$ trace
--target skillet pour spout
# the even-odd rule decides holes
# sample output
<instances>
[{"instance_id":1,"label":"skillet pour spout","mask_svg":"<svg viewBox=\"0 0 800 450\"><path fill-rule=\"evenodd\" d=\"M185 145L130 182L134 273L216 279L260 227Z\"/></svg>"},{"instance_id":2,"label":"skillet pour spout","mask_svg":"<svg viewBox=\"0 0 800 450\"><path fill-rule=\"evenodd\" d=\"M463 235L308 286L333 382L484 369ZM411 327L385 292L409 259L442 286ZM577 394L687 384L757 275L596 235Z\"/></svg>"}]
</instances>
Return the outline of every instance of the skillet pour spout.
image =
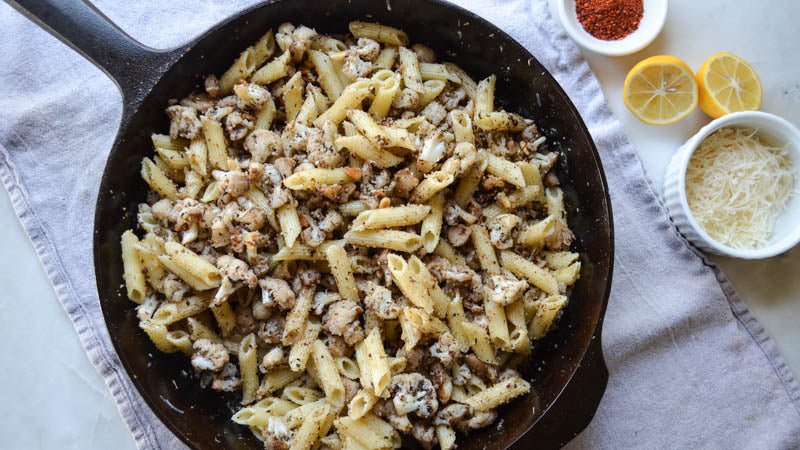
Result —
<instances>
[{"instance_id":1,"label":"skillet pour spout","mask_svg":"<svg viewBox=\"0 0 800 450\"><path fill-rule=\"evenodd\" d=\"M402 29L414 40L430 46L442 59L456 62L477 80L498 72L496 100L506 109L535 119L552 149L562 153L558 169L571 228L577 237L574 250L580 254L581 274L557 330L538 344L531 361L520 371L532 384L532 393L501 408L498 422L457 441L461 449L559 448L584 429L594 415L607 384L608 374L602 355L601 337L602 323L610 291L613 262L613 223L608 189L598 152L586 127L573 104L549 72L526 49L501 30L473 13L440 0L391 0L385 3L369 0L281 0L261 3L231 16L188 43L172 49L158 51L134 41L93 6L80 0L6 0L15 8L104 70L119 86L124 104L121 122L103 174L95 211L94 258L98 296L110 338L130 379L153 412L179 439L192 448L256 449L263 445L245 428L229 420L239 405L235 397L201 389L186 358L158 352L140 328L133 308L121 288L123 271L119 241L123 232L134 225L137 204L145 200L147 186L137 173L141 159L152 152L149 134L169 127L165 111L168 99L187 96L208 73L222 74L238 54L268 30L288 21L313 27L322 32L341 34L352 20L376 21ZM415 448L417 443L405 440L404 445Z\"/></svg>"}]
</instances>

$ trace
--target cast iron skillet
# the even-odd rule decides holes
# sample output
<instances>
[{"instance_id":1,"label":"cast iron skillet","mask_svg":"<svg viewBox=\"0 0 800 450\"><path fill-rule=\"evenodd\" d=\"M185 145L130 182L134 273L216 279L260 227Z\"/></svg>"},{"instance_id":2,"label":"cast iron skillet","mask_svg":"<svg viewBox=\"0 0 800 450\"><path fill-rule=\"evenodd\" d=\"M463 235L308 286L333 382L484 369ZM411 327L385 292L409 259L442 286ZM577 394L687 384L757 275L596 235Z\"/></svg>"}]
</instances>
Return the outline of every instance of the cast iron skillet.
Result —
<instances>
[{"instance_id":1,"label":"cast iron skillet","mask_svg":"<svg viewBox=\"0 0 800 450\"><path fill-rule=\"evenodd\" d=\"M202 74L221 74L240 52L268 30L286 21L312 26L321 32L344 32L350 19L374 20L406 30L412 41L430 45L441 59L455 61L478 80L492 73L499 74L497 99L508 109L535 119L551 146L565 155L558 169L566 197L570 228L575 232L583 270L557 332L548 337L536 351L535 361L522 371L536 392L515 401L502 410L502 426L491 425L459 441L460 449L561 447L589 423L604 391L608 374L602 358L600 338L602 320L609 294L613 260L613 230L610 199L598 152L578 112L553 78L529 52L501 30L472 13L439 0L392 0L388 2L375 0L277 1L257 5L231 17L185 45L169 50L154 50L135 42L90 5L78 0L9 0L10 4L105 71L119 86L124 104L119 132L106 164L96 205L94 251L98 295L110 337L122 363L142 396L165 425L190 447L249 449L261 446L246 428L233 424L229 418L238 405L235 398L200 389L185 356L160 354L138 327L133 308L122 288L122 269L119 240L123 231L134 226L136 205L145 199L146 185L139 176L140 160L151 153L150 133L169 129L164 109L169 98L180 98L199 88Z\"/></svg>"}]
</instances>

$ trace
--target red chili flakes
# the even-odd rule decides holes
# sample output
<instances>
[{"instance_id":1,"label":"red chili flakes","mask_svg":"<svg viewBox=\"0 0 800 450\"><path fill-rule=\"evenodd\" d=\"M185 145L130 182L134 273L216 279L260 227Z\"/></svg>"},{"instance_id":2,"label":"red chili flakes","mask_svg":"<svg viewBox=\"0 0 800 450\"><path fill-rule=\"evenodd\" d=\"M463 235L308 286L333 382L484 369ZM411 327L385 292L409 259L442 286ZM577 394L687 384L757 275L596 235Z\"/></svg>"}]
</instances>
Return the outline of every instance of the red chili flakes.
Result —
<instances>
[{"instance_id":1,"label":"red chili flakes","mask_svg":"<svg viewBox=\"0 0 800 450\"><path fill-rule=\"evenodd\" d=\"M629 35L637 29L643 16L643 0L576 0L576 11L577 17L586 31L599 39L608 40L619 40Z\"/></svg>"}]
</instances>

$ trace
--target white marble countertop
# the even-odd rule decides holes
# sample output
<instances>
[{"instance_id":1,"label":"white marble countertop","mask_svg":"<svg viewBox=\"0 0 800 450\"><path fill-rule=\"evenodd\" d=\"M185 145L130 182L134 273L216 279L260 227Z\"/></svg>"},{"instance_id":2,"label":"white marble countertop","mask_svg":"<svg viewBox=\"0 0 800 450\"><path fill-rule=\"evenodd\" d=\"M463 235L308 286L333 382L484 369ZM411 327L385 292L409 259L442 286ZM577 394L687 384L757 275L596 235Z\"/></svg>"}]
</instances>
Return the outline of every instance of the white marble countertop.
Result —
<instances>
[{"instance_id":1,"label":"white marble countertop","mask_svg":"<svg viewBox=\"0 0 800 450\"><path fill-rule=\"evenodd\" d=\"M0 227L6 236L0 249L0 364L4 381L0 386L0 415L6 418L0 423L5 448L134 449L134 444L102 380L90 364L66 315L61 307L32 247L12 209L6 192L0 188ZM695 69L710 55L719 51L730 51L748 60L758 72L765 88L762 110L782 116L800 126L800 41L796 35L800 12L800 4L794 0L771 0L767 8L763 2L712 0L671 0L669 14L664 31L655 42L640 53L616 59L586 53L592 68L600 80L609 103L636 146L650 176L659 187L665 167L677 147L709 120L699 109L682 122L666 127L653 127L642 124L627 111L621 100L622 82L628 70L641 59L658 54L670 54L680 57ZM723 258L716 259L750 308L775 340L794 373L800 374L800 247L784 255L764 261L741 261Z\"/></svg>"}]
</instances>

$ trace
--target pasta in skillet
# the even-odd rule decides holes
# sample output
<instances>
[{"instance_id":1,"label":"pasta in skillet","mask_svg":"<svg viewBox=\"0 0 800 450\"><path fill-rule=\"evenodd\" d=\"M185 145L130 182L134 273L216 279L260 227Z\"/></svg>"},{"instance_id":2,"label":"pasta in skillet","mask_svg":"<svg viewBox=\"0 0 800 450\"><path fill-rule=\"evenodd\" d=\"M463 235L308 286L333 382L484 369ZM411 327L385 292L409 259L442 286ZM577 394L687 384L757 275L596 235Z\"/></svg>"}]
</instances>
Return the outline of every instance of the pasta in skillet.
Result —
<instances>
[{"instance_id":1,"label":"pasta in skillet","mask_svg":"<svg viewBox=\"0 0 800 450\"><path fill-rule=\"evenodd\" d=\"M533 353L535 344L555 326L581 270L577 254L569 251L573 236L567 225L563 194L553 167L557 159L532 121L495 107L495 75L476 82L455 64L439 62L430 47L410 43L403 31L373 23L351 22L349 35L323 36L304 26L284 24L244 51L224 74L206 76L204 90L171 102L169 135L153 134L154 155L143 159L140 173L152 190L138 211L138 231L125 231L121 241L128 297L136 303L140 326L161 352L186 354L205 388L241 392L242 407L231 419L253 431L269 449L380 449L400 447L403 437L416 439L424 448L454 449L458 434L490 425L497 418L497 408L532 389L515 368Z\"/></svg>"}]
</instances>

